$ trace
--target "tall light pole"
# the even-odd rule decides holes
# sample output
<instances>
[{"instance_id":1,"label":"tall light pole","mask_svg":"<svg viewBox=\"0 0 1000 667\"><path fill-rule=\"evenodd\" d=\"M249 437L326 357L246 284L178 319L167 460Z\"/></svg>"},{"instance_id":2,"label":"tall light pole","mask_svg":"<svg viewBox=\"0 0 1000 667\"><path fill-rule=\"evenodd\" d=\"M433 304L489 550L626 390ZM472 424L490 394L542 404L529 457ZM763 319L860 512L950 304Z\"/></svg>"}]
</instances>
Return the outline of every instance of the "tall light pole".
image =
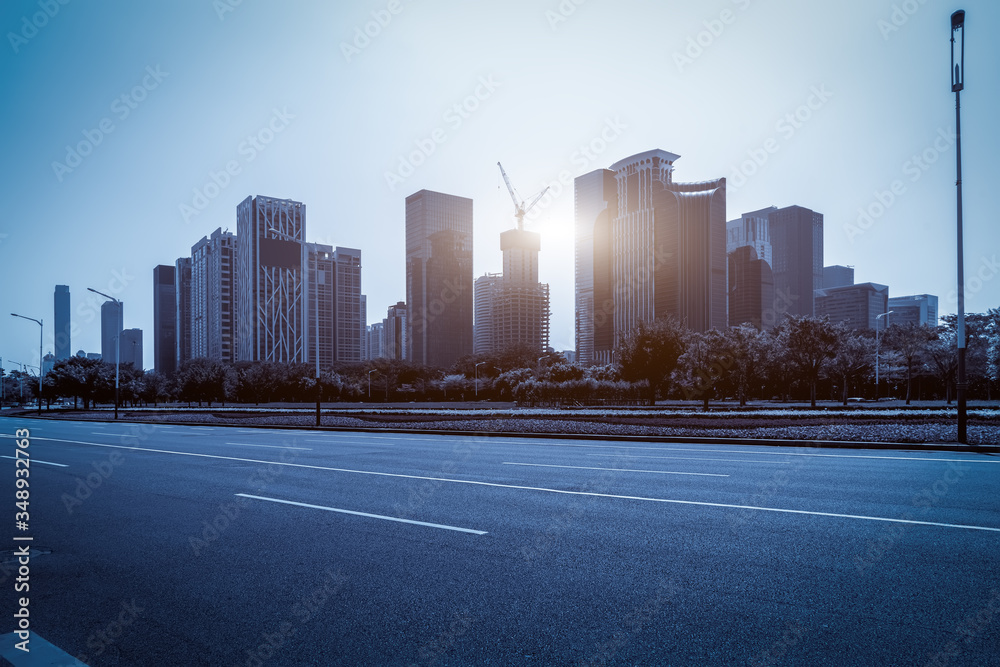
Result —
<instances>
[{"instance_id":1,"label":"tall light pole","mask_svg":"<svg viewBox=\"0 0 1000 667\"><path fill-rule=\"evenodd\" d=\"M42 320L11 313L13 317L24 319L37 323L40 328L39 357L39 380L38 403L38 413L41 417L42 407L42 368L43 360L42 358L43 324Z\"/></svg>"},{"instance_id":2,"label":"tall light pole","mask_svg":"<svg viewBox=\"0 0 1000 667\"><path fill-rule=\"evenodd\" d=\"M958 304L957 327L957 346L958 362L956 387L957 393L958 421L958 442L967 444L966 359L964 284L964 253L963 230L961 140L960 92L964 89L964 30L965 10L958 10L951 15L951 66L952 88L956 98L957 194L957 265L958 281L957 292ZM956 59L956 32L959 32L960 52Z\"/></svg>"},{"instance_id":3,"label":"tall light pole","mask_svg":"<svg viewBox=\"0 0 1000 667\"><path fill-rule=\"evenodd\" d=\"M478 367L486 363L484 360L475 364L475 395L478 399Z\"/></svg>"},{"instance_id":4,"label":"tall light pole","mask_svg":"<svg viewBox=\"0 0 1000 667\"><path fill-rule=\"evenodd\" d=\"M116 321L116 328L119 330L115 337L115 396L114 419L118 420L119 398L119 377L120 357L120 322ZM121 317L122 309L121 301L114 297L105 294L92 288L86 288L90 291L117 303L118 317Z\"/></svg>"},{"instance_id":5,"label":"tall light pole","mask_svg":"<svg viewBox=\"0 0 1000 667\"><path fill-rule=\"evenodd\" d=\"M876 316L876 361L875 368L876 372L875 377L875 400L878 401L879 396L879 357L880 353L879 340L879 320L884 317L886 317L890 314L894 313L894 311L888 311ZM888 327L888 319L885 326Z\"/></svg>"},{"instance_id":6,"label":"tall light pole","mask_svg":"<svg viewBox=\"0 0 1000 667\"><path fill-rule=\"evenodd\" d=\"M319 257L317 252L316 269L316 284L313 290L315 295L314 301L315 315L315 371L316 393L316 410L315 414L316 426L321 426L321 399L322 391L319 356L320 343L319 280ZM302 249L306 259L305 270L308 274L308 260L307 243L269 226L268 231L275 235L299 244Z\"/></svg>"},{"instance_id":7,"label":"tall light pole","mask_svg":"<svg viewBox=\"0 0 1000 667\"><path fill-rule=\"evenodd\" d=\"M371 399L371 374L378 371L376 370L378 369L373 369L368 371L368 392L369 402Z\"/></svg>"},{"instance_id":8,"label":"tall light pole","mask_svg":"<svg viewBox=\"0 0 1000 667\"><path fill-rule=\"evenodd\" d=\"M3 367L3 361L1 356L0 358L0 410L2 410L3 403L4 399L5 385L5 373Z\"/></svg>"}]
</instances>

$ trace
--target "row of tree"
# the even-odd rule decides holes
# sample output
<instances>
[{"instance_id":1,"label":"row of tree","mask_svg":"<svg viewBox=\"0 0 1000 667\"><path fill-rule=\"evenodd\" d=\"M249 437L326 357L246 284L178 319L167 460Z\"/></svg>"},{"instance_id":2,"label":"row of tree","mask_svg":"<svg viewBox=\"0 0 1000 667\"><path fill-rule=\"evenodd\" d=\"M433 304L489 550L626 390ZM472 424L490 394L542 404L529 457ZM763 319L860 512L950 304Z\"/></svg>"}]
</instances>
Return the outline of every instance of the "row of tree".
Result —
<instances>
[{"instance_id":1,"label":"row of tree","mask_svg":"<svg viewBox=\"0 0 1000 667\"><path fill-rule=\"evenodd\" d=\"M382 400L395 401L505 400L529 404L576 403L627 404L670 398L701 401L707 409L711 399L731 398L743 405L755 399L808 397L814 406L819 394L847 402L852 393L870 396L878 357L878 374L886 389L899 385L908 404L914 396L914 383L926 379L934 394L951 401L958 368L955 316L948 316L939 327L893 324L876 339L872 331L849 331L843 325L812 317L788 318L772 331L760 331L748 325L722 331L690 332L671 317L641 324L616 350L617 364L584 368L568 362L561 353L552 352L539 358L537 350L517 345L497 354L467 356L446 371L388 359L322 369L318 385L313 365L266 362L232 364L206 359L190 360L172 377L123 365L119 369L119 394L122 405L153 404L169 401L203 404L293 402ZM87 409L94 403L112 403L115 399L115 365L75 357L57 362L43 380L43 401L68 400ZM967 375L971 397L992 398L1000 373L1000 309L966 317ZM38 392L37 377L15 371L2 379L6 400L33 400Z\"/></svg>"}]
</instances>

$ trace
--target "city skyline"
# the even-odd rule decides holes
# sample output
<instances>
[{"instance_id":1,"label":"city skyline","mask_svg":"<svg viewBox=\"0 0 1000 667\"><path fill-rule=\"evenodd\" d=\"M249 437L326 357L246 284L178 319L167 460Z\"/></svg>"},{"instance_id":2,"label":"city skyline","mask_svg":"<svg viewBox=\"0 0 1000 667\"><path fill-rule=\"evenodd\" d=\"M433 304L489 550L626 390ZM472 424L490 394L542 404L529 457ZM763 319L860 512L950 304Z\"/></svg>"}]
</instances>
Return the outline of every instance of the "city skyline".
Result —
<instances>
[{"instance_id":1,"label":"city skyline","mask_svg":"<svg viewBox=\"0 0 1000 667\"><path fill-rule=\"evenodd\" d=\"M100 298L85 291L92 286L127 303L123 327L153 332L152 268L188 254L193 242L219 227L234 230L238 202L256 194L298 200L310 207L308 242L362 250L369 323L380 321L389 305L405 299L404 198L424 188L474 200L473 276L501 271L496 241L512 224L509 199L494 165L502 159L523 196L554 186L526 227L543 235L538 280L551 286L552 347L574 349L573 179L653 147L683 155L684 182L727 177L727 221L769 206L798 205L824 214L824 264L855 266L858 282L888 284L892 295L937 294L940 314L954 313L954 102L948 88L948 15L957 7L925 5L895 18L892 1L806 8L725 1L702 7L585 3L572 11L522 2L496 9L449 4L431 8L407 3L361 47L354 43L385 4L277 8L243 4L219 13L210 5L95 8L66 4L29 37L22 37L22 19L40 11L36 2L9 2L0 13L7 44L2 59L14 103L2 113L16 132L3 176L17 197L0 232L0 259L17 274L34 278L3 294L7 310L45 320L45 353L52 351L52 286L69 285L72 302L72 352L100 350ZM964 95L967 312L1000 306L994 217L986 193L998 137L990 124L1000 56L984 35L1000 22L1000 8L982 1L961 3L968 13L970 74ZM7 327L3 355L30 360L38 355L30 328ZM284 53L248 49L276 29L301 35ZM526 45L512 50L508 34L517 26ZM153 368L153 344L145 345L144 367ZM428 45L427 34L439 35L440 45ZM821 34L800 27L828 25Z\"/></svg>"}]
</instances>

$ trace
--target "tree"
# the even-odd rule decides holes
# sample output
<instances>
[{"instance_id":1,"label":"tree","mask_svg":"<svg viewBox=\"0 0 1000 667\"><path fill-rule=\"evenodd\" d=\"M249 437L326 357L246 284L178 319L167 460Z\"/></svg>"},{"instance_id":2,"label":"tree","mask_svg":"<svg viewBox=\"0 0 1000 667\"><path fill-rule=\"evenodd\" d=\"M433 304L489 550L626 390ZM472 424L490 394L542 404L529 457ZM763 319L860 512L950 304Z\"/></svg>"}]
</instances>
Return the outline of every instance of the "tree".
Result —
<instances>
[{"instance_id":1,"label":"tree","mask_svg":"<svg viewBox=\"0 0 1000 667\"><path fill-rule=\"evenodd\" d=\"M713 329L706 332L688 332L685 339L686 349L677 362L687 385L684 391L685 399L700 398L703 402L703 410L708 411L710 399L720 381L727 377L733 363L725 338L721 332Z\"/></svg>"},{"instance_id":2,"label":"tree","mask_svg":"<svg viewBox=\"0 0 1000 667\"><path fill-rule=\"evenodd\" d=\"M654 406L658 390L663 387L665 396L671 374L678 366L678 359L686 350L685 331L675 317L658 318L650 323L641 321L632 333L626 337L618 352L623 378L632 382L644 381L648 383L649 404Z\"/></svg>"},{"instance_id":3,"label":"tree","mask_svg":"<svg viewBox=\"0 0 1000 667\"><path fill-rule=\"evenodd\" d=\"M140 395L141 399L147 403L151 403L155 406L161 401L166 401L169 397L169 383L167 377L158 371L152 370L145 373L143 379L143 388Z\"/></svg>"},{"instance_id":4,"label":"tree","mask_svg":"<svg viewBox=\"0 0 1000 667\"><path fill-rule=\"evenodd\" d=\"M780 326L779 338L786 350L787 356L799 375L810 386L810 402L812 407L816 407L816 387L825 364L836 355L841 340L836 328L827 317L821 319L809 316L792 317L785 320Z\"/></svg>"},{"instance_id":5,"label":"tree","mask_svg":"<svg viewBox=\"0 0 1000 667\"><path fill-rule=\"evenodd\" d=\"M727 330L724 334L725 342L732 363L730 375L735 386L740 406L745 407L752 387L759 387L761 380L773 358L774 344L773 336L765 330L759 330L748 323Z\"/></svg>"},{"instance_id":6,"label":"tree","mask_svg":"<svg viewBox=\"0 0 1000 667\"><path fill-rule=\"evenodd\" d=\"M906 367L906 404L910 406L912 393L912 379L914 370L927 352L928 346L935 336L934 330L927 326L911 322L904 325L894 324L887 328L882 338L883 343L889 349L898 353Z\"/></svg>"},{"instance_id":7,"label":"tree","mask_svg":"<svg viewBox=\"0 0 1000 667\"><path fill-rule=\"evenodd\" d=\"M870 367L874 358L874 342L872 338L848 330L842 325L837 327L840 344L836 354L829 363L829 373L840 381L842 386L842 402L845 407L848 403L849 387L852 380L864 374Z\"/></svg>"}]
</instances>

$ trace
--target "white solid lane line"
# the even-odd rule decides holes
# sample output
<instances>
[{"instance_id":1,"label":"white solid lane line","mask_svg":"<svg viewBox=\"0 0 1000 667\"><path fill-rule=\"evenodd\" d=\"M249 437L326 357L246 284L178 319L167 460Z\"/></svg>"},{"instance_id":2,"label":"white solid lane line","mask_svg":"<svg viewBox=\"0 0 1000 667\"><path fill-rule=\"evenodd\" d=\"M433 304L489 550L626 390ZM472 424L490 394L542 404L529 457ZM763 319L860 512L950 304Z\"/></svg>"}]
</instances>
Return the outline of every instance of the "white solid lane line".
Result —
<instances>
[{"instance_id":1,"label":"white solid lane line","mask_svg":"<svg viewBox=\"0 0 1000 667\"><path fill-rule=\"evenodd\" d=\"M731 475L722 474L686 472L664 471L648 470L595 467L573 466L562 465L540 464L512 462L503 462L502 465L511 465L536 467L559 468L589 470L597 470L641 473L679 475L722 477L728 477Z\"/></svg>"},{"instance_id":2,"label":"white solid lane line","mask_svg":"<svg viewBox=\"0 0 1000 667\"><path fill-rule=\"evenodd\" d=\"M245 446L254 447L271 448L288 449L299 450L312 451L311 448L288 446L263 445L243 443L228 442L223 444L227 445L238 446Z\"/></svg>"},{"instance_id":3,"label":"white solid lane line","mask_svg":"<svg viewBox=\"0 0 1000 667\"><path fill-rule=\"evenodd\" d=\"M440 524L431 523L394 517L310 504L286 500L257 496L248 494L238 493L236 496L307 508L315 509L384 520L428 527L480 535L484 535L488 532Z\"/></svg>"},{"instance_id":4,"label":"white solid lane line","mask_svg":"<svg viewBox=\"0 0 1000 667\"><path fill-rule=\"evenodd\" d=\"M759 451L729 450L711 450L687 448L664 447L663 451L684 451L704 453L716 452L723 453L736 453L749 455L798 456L833 458L864 459L879 459L923 461L969 463L1000 463L1000 459L949 459L930 457L911 457L876 455L821 454L817 453L781 452Z\"/></svg>"},{"instance_id":5,"label":"white solid lane line","mask_svg":"<svg viewBox=\"0 0 1000 667\"><path fill-rule=\"evenodd\" d=\"M608 454L588 453L587 456L600 457L608 457L632 459L662 459L677 460L700 461L729 462L763 464L786 465L790 463L788 461L758 460L744 460L716 458L718 457L705 458L681 456L651 456L624 454Z\"/></svg>"},{"instance_id":6,"label":"white solid lane line","mask_svg":"<svg viewBox=\"0 0 1000 667\"><path fill-rule=\"evenodd\" d=\"M66 464L55 463L33 458L31 458L30 461L32 463L37 463L56 466L59 467L68 467L68 465ZM4 455L0 457L1 458L16 460L30 460L23 457L17 457Z\"/></svg>"},{"instance_id":7,"label":"white solid lane line","mask_svg":"<svg viewBox=\"0 0 1000 667\"><path fill-rule=\"evenodd\" d=\"M78 441L59 438L34 438L38 440L47 440L81 445L187 456L302 468L356 474L432 481L563 494L686 505L738 509L863 520L986 531L1000 533L1000 528L899 519L812 511L695 501L573 491L490 482L403 474L338 468L323 466L251 459L187 452L183 452Z\"/></svg>"}]
</instances>

